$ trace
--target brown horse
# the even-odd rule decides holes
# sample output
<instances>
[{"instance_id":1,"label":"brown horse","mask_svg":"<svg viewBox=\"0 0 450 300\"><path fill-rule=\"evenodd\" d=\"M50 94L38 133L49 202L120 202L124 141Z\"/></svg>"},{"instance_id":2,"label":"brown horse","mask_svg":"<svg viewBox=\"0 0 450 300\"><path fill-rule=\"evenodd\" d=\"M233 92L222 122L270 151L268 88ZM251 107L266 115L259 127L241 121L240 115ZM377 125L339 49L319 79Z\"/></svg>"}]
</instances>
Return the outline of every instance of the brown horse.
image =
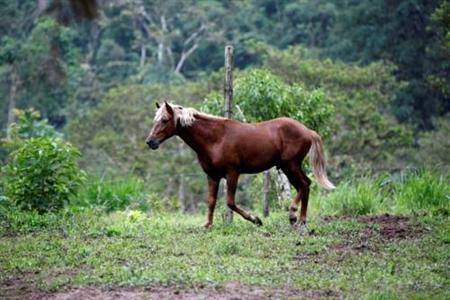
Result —
<instances>
[{"instance_id":1,"label":"brown horse","mask_svg":"<svg viewBox=\"0 0 450 300\"><path fill-rule=\"evenodd\" d=\"M334 185L327 178L325 167L325 162L321 139L317 133L294 120L287 118L280 118L254 124L248 124L199 112L195 109L182 107L165 102L161 106L157 103L157 109L153 127L145 141L151 149L157 149L161 143L174 135L178 136L196 152L202 168L207 175L208 183L208 212L205 227L211 226L213 222L213 214L216 203L218 189L221 178L225 178L227 183L227 203L228 207L246 219L257 225L262 225L261 220L235 204L235 194L239 175L243 173L258 173L275 166L282 169L298 193L291 203L289 217L291 224L297 224L297 218L296 213L301 200L300 224L306 224L306 219L310 181L301 168L301 163L309 152L314 175L319 183L324 189L333 189Z\"/></svg>"}]
</instances>

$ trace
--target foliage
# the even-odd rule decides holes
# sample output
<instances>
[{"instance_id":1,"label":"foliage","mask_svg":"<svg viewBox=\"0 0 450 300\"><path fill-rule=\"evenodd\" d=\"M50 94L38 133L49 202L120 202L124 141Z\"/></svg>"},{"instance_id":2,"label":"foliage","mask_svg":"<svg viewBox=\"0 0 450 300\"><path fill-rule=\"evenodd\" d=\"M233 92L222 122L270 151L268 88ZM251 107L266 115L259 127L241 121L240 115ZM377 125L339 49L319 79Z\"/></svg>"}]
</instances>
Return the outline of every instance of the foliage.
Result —
<instances>
[{"instance_id":1,"label":"foliage","mask_svg":"<svg viewBox=\"0 0 450 300\"><path fill-rule=\"evenodd\" d=\"M332 111L332 105L328 103L325 99L323 91L319 90L315 90L309 91L300 85L296 84L289 85L277 76L264 69L251 69L240 73L236 76L233 99L234 111L235 118L252 122L258 122L284 116L293 118L303 123L307 126L322 133L328 130L327 122L331 115ZM207 96L203 104L203 109L217 114L222 115L223 103L222 96L216 93Z\"/></svg>"},{"instance_id":2,"label":"foliage","mask_svg":"<svg viewBox=\"0 0 450 300\"><path fill-rule=\"evenodd\" d=\"M431 118L448 112L448 94L446 90L449 69L448 42L448 0L407 0L388 2L379 0L341 1L310 0L306 1L275 1L271 0L226 2L220 1L116 1L99 4L99 17L88 23L65 23L57 16L49 16L38 7L38 1L26 0L19 3L4 3L0 9L1 21L0 71L2 95L7 95L10 88L9 80L12 67L18 71L21 84L18 100L19 107L35 106L58 127L65 123L65 118L97 103L111 87L130 83L181 82L187 78L196 79L219 69L223 64L223 44L235 45L235 64L239 69L262 64L262 53L252 46L256 43L264 43L275 48L284 49L294 45L301 45L309 49L313 56L359 63L366 65L381 60L390 60L399 68L395 74L398 80L411 82L401 88L392 110L403 120L412 120L421 126L429 127ZM7 106L3 105L0 123L4 127ZM60 7L58 1L50 0L46 4Z\"/></svg>"},{"instance_id":3,"label":"foliage","mask_svg":"<svg viewBox=\"0 0 450 300\"><path fill-rule=\"evenodd\" d=\"M436 118L433 123L435 130L423 132L419 135L418 142L419 148L414 150L416 159L418 162L432 168L436 168L440 170L444 173L449 171L450 163L450 158L448 154L450 153L450 141L448 138L450 135L450 115L447 115L441 118Z\"/></svg>"},{"instance_id":4,"label":"foliage","mask_svg":"<svg viewBox=\"0 0 450 300\"><path fill-rule=\"evenodd\" d=\"M17 109L13 112L15 113L16 121L10 125L8 129L9 133L9 139L0 140L0 161L4 161L9 153L22 145L24 139L27 139L35 137L62 138L62 134L54 129L55 128L49 124L47 119L41 118L40 112L33 109L34 108L28 108L30 109L22 110Z\"/></svg>"},{"instance_id":5,"label":"foliage","mask_svg":"<svg viewBox=\"0 0 450 300\"><path fill-rule=\"evenodd\" d=\"M17 107L21 108L34 107L40 111L56 125L62 125L64 120L63 108L69 103L70 96L73 92L73 83L77 82L76 78L72 77L79 65L77 58L78 54L73 45L75 36L72 29L60 25L53 18L45 17L32 20L32 28L23 29L23 34L18 30L2 37L2 47L0 47L0 64L5 72L0 72L1 84L5 84L5 97L14 84L17 91ZM16 74L17 78L15 83L11 82L12 73ZM4 106L8 101L2 101ZM1 110L6 111L5 106ZM24 25L20 23L19 28Z\"/></svg>"},{"instance_id":6,"label":"foliage","mask_svg":"<svg viewBox=\"0 0 450 300\"><path fill-rule=\"evenodd\" d=\"M40 112L32 108L24 110L15 110L16 121L11 126L8 130L10 131L10 139L27 139L35 137L40 137L61 138L62 134L55 130L53 126L49 124L47 119L41 117Z\"/></svg>"},{"instance_id":7,"label":"foliage","mask_svg":"<svg viewBox=\"0 0 450 300\"><path fill-rule=\"evenodd\" d=\"M27 210L35 210L42 212L57 210L63 207L76 192L83 179L84 175L77 165L76 161L80 154L78 150L70 144L59 139L41 137L24 140L20 148L12 152L4 171L6 176L5 189L6 196L16 205L22 209Z\"/></svg>"},{"instance_id":8,"label":"foliage","mask_svg":"<svg viewBox=\"0 0 450 300\"><path fill-rule=\"evenodd\" d=\"M407 81L411 84L402 87L399 92L393 110L401 120L409 120L423 128L430 128L432 117L441 115L449 110L448 95L441 94L442 81L444 77L448 77L450 57L447 50L442 51L442 40L445 36L445 26L436 20L449 4L447 0L436 1L416 0L390 1L377 1L366 0L362 1L339 1L336 12L334 23L330 31L326 46L321 49L323 56L350 62L356 62L367 64L380 60L389 60L399 67L396 75L398 79ZM431 79L434 84L427 83Z\"/></svg>"}]
</instances>

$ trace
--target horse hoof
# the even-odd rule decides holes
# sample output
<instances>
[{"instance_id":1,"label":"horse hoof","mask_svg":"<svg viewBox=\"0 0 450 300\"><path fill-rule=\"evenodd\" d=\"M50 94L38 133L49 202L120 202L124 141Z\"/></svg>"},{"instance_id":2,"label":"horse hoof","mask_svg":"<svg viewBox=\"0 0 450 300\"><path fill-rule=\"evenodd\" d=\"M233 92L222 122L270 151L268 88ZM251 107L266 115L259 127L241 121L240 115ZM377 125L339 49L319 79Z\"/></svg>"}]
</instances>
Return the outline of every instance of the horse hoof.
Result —
<instances>
[{"instance_id":1,"label":"horse hoof","mask_svg":"<svg viewBox=\"0 0 450 300\"><path fill-rule=\"evenodd\" d=\"M262 222L258 217L254 216L253 219L253 223L258 226L262 226L263 224Z\"/></svg>"},{"instance_id":2,"label":"horse hoof","mask_svg":"<svg viewBox=\"0 0 450 300\"><path fill-rule=\"evenodd\" d=\"M294 214L294 216L289 216L289 221L291 226L295 226L297 223L297 218Z\"/></svg>"},{"instance_id":3,"label":"horse hoof","mask_svg":"<svg viewBox=\"0 0 450 300\"><path fill-rule=\"evenodd\" d=\"M206 229L212 228L211 227L212 225L213 224L208 222L206 223L202 226Z\"/></svg>"}]
</instances>

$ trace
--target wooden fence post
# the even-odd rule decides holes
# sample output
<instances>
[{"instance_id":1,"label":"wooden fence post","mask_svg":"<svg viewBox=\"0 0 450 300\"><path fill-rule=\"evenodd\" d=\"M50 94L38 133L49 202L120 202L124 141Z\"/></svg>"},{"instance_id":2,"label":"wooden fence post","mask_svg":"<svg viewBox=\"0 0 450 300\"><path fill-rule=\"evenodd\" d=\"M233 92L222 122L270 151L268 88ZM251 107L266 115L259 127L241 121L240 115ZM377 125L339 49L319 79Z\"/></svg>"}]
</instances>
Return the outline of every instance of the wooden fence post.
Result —
<instances>
[{"instance_id":1,"label":"wooden fence post","mask_svg":"<svg viewBox=\"0 0 450 300\"><path fill-rule=\"evenodd\" d=\"M233 47L230 45L225 45L225 74L224 85L225 115L226 118L231 118L232 114L232 110L233 88ZM233 211L227 207L226 216L226 220L229 224L233 222ZM224 185L225 196L226 198L226 181Z\"/></svg>"}]
</instances>

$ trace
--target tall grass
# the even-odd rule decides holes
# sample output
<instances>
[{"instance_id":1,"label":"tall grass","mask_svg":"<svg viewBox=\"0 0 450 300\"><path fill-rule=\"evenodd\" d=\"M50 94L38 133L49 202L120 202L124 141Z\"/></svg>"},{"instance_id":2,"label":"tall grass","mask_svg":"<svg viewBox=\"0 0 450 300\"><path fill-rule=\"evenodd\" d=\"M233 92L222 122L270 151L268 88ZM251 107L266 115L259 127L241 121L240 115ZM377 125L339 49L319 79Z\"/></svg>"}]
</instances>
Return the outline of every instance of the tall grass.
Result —
<instances>
[{"instance_id":1,"label":"tall grass","mask_svg":"<svg viewBox=\"0 0 450 300\"><path fill-rule=\"evenodd\" d=\"M383 205L384 198L381 194L379 180L375 180L367 178L347 181L338 185L335 190L319 200L321 213L345 215L363 215L375 213L380 211Z\"/></svg>"},{"instance_id":2,"label":"tall grass","mask_svg":"<svg viewBox=\"0 0 450 300\"><path fill-rule=\"evenodd\" d=\"M394 191L394 199L397 211L402 212L429 210L446 212L446 213L450 212L450 176L438 175L429 170L418 171L416 174L406 174L401 177L402 178L401 182L396 184Z\"/></svg>"},{"instance_id":3,"label":"tall grass","mask_svg":"<svg viewBox=\"0 0 450 300\"><path fill-rule=\"evenodd\" d=\"M323 214L354 215L360 215L389 212L393 213L430 212L450 213L450 177L437 174L429 170L423 170L414 172L406 172L399 174L379 176L374 178L369 178L353 179L340 183L334 191L323 196L322 194L317 200L319 212Z\"/></svg>"},{"instance_id":4,"label":"tall grass","mask_svg":"<svg viewBox=\"0 0 450 300\"><path fill-rule=\"evenodd\" d=\"M75 206L92 207L100 207L107 211L111 211L128 208L135 208L143 210L149 209L145 189L144 181L137 177L131 176L120 178L110 178L94 176L90 176L86 182L85 186L81 189L76 198L71 201L71 205Z\"/></svg>"}]
</instances>

